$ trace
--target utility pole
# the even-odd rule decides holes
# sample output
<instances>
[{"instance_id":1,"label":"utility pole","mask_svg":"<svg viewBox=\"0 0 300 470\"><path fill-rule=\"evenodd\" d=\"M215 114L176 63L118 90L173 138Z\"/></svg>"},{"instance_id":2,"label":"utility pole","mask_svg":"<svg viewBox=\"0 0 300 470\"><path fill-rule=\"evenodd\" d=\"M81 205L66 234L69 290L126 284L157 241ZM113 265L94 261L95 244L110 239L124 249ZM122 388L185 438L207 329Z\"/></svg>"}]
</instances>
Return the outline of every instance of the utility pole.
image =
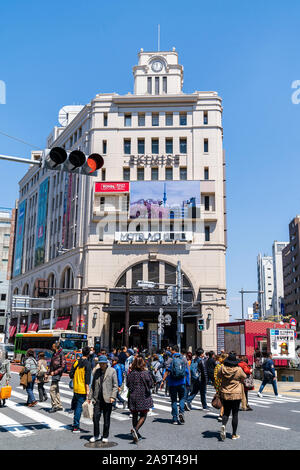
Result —
<instances>
[{"instance_id":1,"label":"utility pole","mask_svg":"<svg viewBox=\"0 0 300 470\"><path fill-rule=\"evenodd\" d=\"M265 292L263 291L255 291L257 290L250 291L244 290L242 287L241 290L239 292L241 295L242 314L242 319L244 319L244 297L243 297L245 293L257 293L261 294Z\"/></svg>"},{"instance_id":2,"label":"utility pole","mask_svg":"<svg viewBox=\"0 0 300 470\"><path fill-rule=\"evenodd\" d=\"M125 329L124 333L125 345L128 349L129 345L129 311L130 299L129 295L130 293L130 289L126 290L126 299L125 318Z\"/></svg>"},{"instance_id":3,"label":"utility pole","mask_svg":"<svg viewBox=\"0 0 300 470\"><path fill-rule=\"evenodd\" d=\"M178 261L177 266L177 343L179 350L180 353L181 351L181 343L182 323L182 301L181 297L182 293L181 278L181 265L180 261Z\"/></svg>"},{"instance_id":4,"label":"utility pole","mask_svg":"<svg viewBox=\"0 0 300 470\"><path fill-rule=\"evenodd\" d=\"M54 308L55 297L53 295L51 298L50 318L50 330L53 329L53 322L55 309Z\"/></svg>"}]
</instances>

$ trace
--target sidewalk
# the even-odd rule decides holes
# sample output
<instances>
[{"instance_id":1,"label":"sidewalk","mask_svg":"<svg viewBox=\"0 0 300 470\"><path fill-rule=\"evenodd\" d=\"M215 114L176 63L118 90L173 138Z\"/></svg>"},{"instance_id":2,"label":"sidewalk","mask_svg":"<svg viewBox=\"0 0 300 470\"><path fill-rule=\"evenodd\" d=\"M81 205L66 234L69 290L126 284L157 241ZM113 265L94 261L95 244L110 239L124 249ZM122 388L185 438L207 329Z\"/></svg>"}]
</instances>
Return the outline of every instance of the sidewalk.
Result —
<instances>
[{"instance_id":1,"label":"sidewalk","mask_svg":"<svg viewBox=\"0 0 300 470\"><path fill-rule=\"evenodd\" d=\"M283 394L288 396L300 398L300 382L279 382L277 381L278 392L279 394ZM272 394L274 394L272 385L270 384L269 384L264 387L263 393ZM255 389L256 393L258 391L261 384L261 381L257 380L254 380L255 384Z\"/></svg>"}]
</instances>

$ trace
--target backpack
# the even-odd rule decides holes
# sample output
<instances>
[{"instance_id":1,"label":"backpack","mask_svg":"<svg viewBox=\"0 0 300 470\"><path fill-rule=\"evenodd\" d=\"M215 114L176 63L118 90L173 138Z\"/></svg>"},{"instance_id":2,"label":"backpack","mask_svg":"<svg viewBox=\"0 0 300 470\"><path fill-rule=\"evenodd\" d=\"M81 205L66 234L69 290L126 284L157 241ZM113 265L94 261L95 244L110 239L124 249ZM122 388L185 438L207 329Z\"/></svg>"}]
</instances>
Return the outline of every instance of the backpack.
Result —
<instances>
[{"instance_id":1,"label":"backpack","mask_svg":"<svg viewBox=\"0 0 300 470\"><path fill-rule=\"evenodd\" d=\"M185 376L186 368L186 364L181 355L173 358L170 369L170 374L172 378L177 379L183 379Z\"/></svg>"},{"instance_id":2,"label":"backpack","mask_svg":"<svg viewBox=\"0 0 300 470\"><path fill-rule=\"evenodd\" d=\"M70 371L69 374L70 379L72 379L73 381L75 374L75 372L79 365L79 361L77 361L77 365L75 367L73 366Z\"/></svg>"},{"instance_id":3,"label":"backpack","mask_svg":"<svg viewBox=\"0 0 300 470\"><path fill-rule=\"evenodd\" d=\"M191 376L192 379L197 380L200 378L199 363L199 359L194 359L191 364L190 368Z\"/></svg>"}]
</instances>

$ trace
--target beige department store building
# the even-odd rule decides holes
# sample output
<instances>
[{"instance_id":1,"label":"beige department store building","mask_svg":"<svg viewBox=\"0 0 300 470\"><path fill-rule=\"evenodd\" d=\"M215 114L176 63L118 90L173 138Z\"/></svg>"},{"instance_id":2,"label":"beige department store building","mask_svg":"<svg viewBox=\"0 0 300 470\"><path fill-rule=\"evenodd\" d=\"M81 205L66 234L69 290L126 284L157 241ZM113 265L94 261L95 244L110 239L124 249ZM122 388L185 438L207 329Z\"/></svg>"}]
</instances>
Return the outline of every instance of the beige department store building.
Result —
<instances>
[{"instance_id":1,"label":"beige department store building","mask_svg":"<svg viewBox=\"0 0 300 470\"><path fill-rule=\"evenodd\" d=\"M55 126L47 141L47 147L63 147L68 151L79 149L87 154L100 153L104 158L104 165L96 178L31 167L21 180L18 207L22 209L22 217L18 218L12 286L12 294L37 295L37 280L44 280L49 287L85 289L83 293L69 291L49 292L55 294L55 315L52 326L63 320L68 329L86 331L91 345L97 338L105 348L122 344L124 340L126 297L122 288L135 289L129 294L130 326L144 321L144 329L131 328L130 344L156 348L159 308L172 315L171 325L165 327L162 345L176 343L176 305L170 304L164 286L176 283L176 265L180 260L183 277L184 321L183 348L201 346L207 350L216 349L216 324L228 321L225 268L226 248L226 215L225 162L223 146L222 101L216 92L183 93L183 68L178 62L178 55L175 50L164 52L145 52L141 50L138 55L138 64L133 68L134 92L121 96L115 93L97 95L87 106L64 107L59 114L60 126ZM50 327L50 312L38 311L11 315L18 331L35 320L41 329ZM137 280L152 281L160 284L155 292L137 288ZM205 331L197 332L197 316L201 313L205 321ZM39 158L40 152L32 152L32 159Z\"/></svg>"}]
</instances>

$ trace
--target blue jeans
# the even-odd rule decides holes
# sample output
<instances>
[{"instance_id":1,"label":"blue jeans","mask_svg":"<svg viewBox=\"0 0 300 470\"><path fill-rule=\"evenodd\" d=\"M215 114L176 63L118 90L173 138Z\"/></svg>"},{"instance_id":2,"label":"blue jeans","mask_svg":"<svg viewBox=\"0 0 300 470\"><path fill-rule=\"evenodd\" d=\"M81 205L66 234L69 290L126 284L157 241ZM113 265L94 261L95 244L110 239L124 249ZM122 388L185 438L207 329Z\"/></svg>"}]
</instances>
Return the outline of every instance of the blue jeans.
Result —
<instances>
[{"instance_id":1,"label":"blue jeans","mask_svg":"<svg viewBox=\"0 0 300 470\"><path fill-rule=\"evenodd\" d=\"M187 403L190 405L192 401L196 396L199 391L200 393L201 401L203 409L207 409L206 394L206 381L202 381L196 380L192 382L192 389L187 399Z\"/></svg>"},{"instance_id":2,"label":"blue jeans","mask_svg":"<svg viewBox=\"0 0 300 470\"><path fill-rule=\"evenodd\" d=\"M32 403L36 401L33 391L35 380L36 379L36 375L32 375L32 382L27 385L26 389L27 395L28 393L27 404L28 404Z\"/></svg>"},{"instance_id":3,"label":"blue jeans","mask_svg":"<svg viewBox=\"0 0 300 470\"><path fill-rule=\"evenodd\" d=\"M264 379L262 382L261 387L260 385L259 393L263 393L262 392L265 386L266 385L271 382L267 379ZM277 383L276 379L274 380L272 380L272 384L274 392L274 393L277 397L278 394Z\"/></svg>"},{"instance_id":4,"label":"blue jeans","mask_svg":"<svg viewBox=\"0 0 300 470\"><path fill-rule=\"evenodd\" d=\"M184 414L185 394L185 385L183 384L184 385L170 386L169 387L169 392L171 401L173 422L178 420L178 414L177 397L178 395L179 405L179 412L180 414Z\"/></svg>"},{"instance_id":5,"label":"blue jeans","mask_svg":"<svg viewBox=\"0 0 300 470\"><path fill-rule=\"evenodd\" d=\"M86 400L86 395L84 394L80 394L74 393L73 401L74 411L74 416L73 425L75 428L79 428L80 420L82 412L82 406L83 404Z\"/></svg>"}]
</instances>

